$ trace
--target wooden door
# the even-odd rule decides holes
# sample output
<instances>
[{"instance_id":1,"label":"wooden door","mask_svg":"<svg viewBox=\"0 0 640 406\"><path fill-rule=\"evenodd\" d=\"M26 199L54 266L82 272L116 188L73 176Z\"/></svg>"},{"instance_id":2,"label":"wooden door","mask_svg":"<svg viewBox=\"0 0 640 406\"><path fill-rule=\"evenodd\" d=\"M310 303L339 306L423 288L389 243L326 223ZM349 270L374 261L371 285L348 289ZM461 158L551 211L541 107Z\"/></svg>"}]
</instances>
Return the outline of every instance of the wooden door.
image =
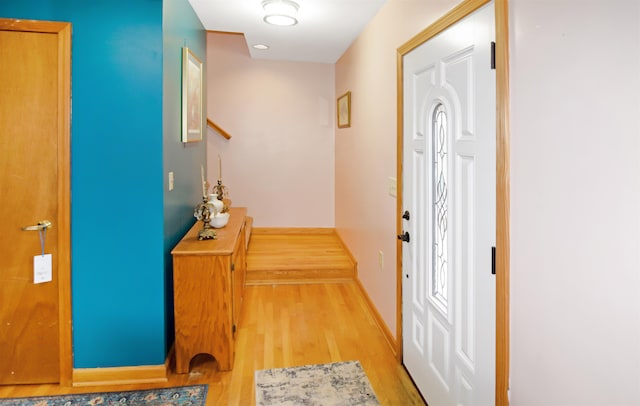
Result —
<instances>
[{"instance_id":1,"label":"wooden door","mask_svg":"<svg viewBox=\"0 0 640 406\"><path fill-rule=\"evenodd\" d=\"M435 405L493 405L495 400L495 278L492 274L492 248L495 244L496 92L495 72L491 67L491 45L494 40L494 6L489 4L461 20L404 56L403 193L404 203L411 216L403 221L410 238L403 246L403 362L428 403Z\"/></svg>"},{"instance_id":2,"label":"wooden door","mask_svg":"<svg viewBox=\"0 0 640 406\"><path fill-rule=\"evenodd\" d=\"M54 23L0 19L0 132L0 183L2 231L0 235L0 361L0 384L14 384L64 382L71 376L70 304L69 173L70 24ZM51 254L52 281L34 284L34 257L44 253ZM24 231L23 227L37 224L43 220L51 221L52 227L42 231Z\"/></svg>"}]
</instances>

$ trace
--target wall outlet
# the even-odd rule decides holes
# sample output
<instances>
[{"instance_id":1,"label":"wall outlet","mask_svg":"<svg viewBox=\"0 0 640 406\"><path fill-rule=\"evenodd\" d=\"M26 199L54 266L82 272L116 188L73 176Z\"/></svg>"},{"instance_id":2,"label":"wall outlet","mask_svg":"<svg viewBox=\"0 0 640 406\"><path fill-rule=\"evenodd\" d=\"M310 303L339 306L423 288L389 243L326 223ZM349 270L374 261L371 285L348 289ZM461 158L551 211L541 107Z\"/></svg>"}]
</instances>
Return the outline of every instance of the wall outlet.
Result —
<instances>
[{"instance_id":1,"label":"wall outlet","mask_svg":"<svg viewBox=\"0 0 640 406\"><path fill-rule=\"evenodd\" d=\"M174 188L174 172L172 171L171 170L168 174L168 183L169 191L172 191Z\"/></svg>"},{"instance_id":2,"label":"wall outlet","mask_svg":"<svg viewBox=\"0 0 640 406\"><path fill-rule=\"evenodd\" d=\"M383 251L380 250L379 253L379 266L380 270L383 270L384 264L384 255Z\"/></svg>"},{"instance_id":3,"label":"wall outlet","mask_svg":"<svg viewBox=\"0 0 640 406\"><path fill-rule=\"evenodd\" d=\"M388 194L393 197L397 197L397 179L393 177L389 177L388 180Z\"/></svg>"}]
</instances>

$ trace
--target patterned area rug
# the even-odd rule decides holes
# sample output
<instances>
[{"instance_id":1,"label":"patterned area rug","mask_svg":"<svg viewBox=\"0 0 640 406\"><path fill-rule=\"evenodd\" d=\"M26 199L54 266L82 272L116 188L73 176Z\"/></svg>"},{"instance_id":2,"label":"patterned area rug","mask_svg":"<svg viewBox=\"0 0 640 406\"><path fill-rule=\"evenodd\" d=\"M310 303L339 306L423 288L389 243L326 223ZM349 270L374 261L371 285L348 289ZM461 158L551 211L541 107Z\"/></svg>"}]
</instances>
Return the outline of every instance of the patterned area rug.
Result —
<instances>
[{"instance_id":1,"label":"patterned area rug","mask_svg":"<svg viewBox=\"0 0 640 406\"><path fill-rule=\"evenodd\" d=\"M267 406L276 405L281 406L292 405L353 406L357 405L376 406L380 405L365 373L358 360L344 362L287 368L255 371L256 399L256 406Z\"/></svg>"},{"instance_id":2,"label":"patterned area rug","mask_svg":"<svg viewBox=\"0 0 640 406\"><path fill-rule=\"evenodd\" d=\"M57 396L0 399L0 406L66 406L111 405L177 406L205 406L208 385L196 385L194 386L176 387L137 391L115 392L61 395Z\"/></svg>"}]
</instances>

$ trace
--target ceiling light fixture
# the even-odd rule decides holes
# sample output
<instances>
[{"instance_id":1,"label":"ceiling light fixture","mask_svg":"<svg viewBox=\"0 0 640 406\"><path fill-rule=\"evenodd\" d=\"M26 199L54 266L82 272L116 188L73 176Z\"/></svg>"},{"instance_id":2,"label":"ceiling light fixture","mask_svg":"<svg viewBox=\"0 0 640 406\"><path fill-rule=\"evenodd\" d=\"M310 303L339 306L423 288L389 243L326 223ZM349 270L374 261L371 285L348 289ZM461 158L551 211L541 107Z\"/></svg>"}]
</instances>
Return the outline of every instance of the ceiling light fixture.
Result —
<instances>
[{"instance_id":1,"label":"ceiling light fixture","mask_svg":"<svg viewBox=\"0 0 640 406\"><path fill-rule=\"evenodd\" d=\"M264 44L254 44L252 47L259 50L266 50L270 47Z\"/></svg>"},{"instance_id":2,"label":"ceiling light fixture","mask_svg":"<svg viewBox=\"0 0 640 406\"><path fill-rule=\"evenodd\" d=\"M265 13L264 21L270 24L282 26L290 26L298 23L296 16L299 6L298 4L290 0L265 0L261 3L266 14Z\"/></svg>"}]
</instances>

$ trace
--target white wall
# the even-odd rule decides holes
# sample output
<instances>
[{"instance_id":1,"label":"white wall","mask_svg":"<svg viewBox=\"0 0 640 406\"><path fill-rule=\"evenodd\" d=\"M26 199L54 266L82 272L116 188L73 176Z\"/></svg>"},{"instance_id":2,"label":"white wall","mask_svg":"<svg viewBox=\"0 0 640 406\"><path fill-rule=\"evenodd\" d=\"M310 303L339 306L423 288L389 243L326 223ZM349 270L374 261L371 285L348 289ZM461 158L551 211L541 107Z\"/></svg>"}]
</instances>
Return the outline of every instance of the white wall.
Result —
<instances>
[{"instance_id":1,"label":"white wall","mask_svg":"<svg viewBox=\"0 0 640 406\"><path fill-rule=\"evenodd\" d=\"M586 1L557 1L511 0L511 101L512 107L511 176L511 401L515 406L640 405L640 42L640 2L632 0Z\"/></svg>"},{"instance_id":2,"label":"white wall","mask_svg":"<svg viewBox=\"0 0 640 406\"><path fill-rule=\"evenodd\" d=\"M514 406L640 405L640 3L636 0L510 0L512 137L511 142L511 399ZM395 200L387 195L386 178L395 174L396 121L395 102L395 49L458 2L443 0L390 0L336 66L335 95L352 90L353 104L352 128L336 130L336 225L358 259L362 281L391 331L395 333ZM222 72L209 72L209 113L235 135L230 142L209 134L210 174L215 177L215 154L222 151L234 201L269 219L264 225L300 224L284 218L275 198L282 190L269 190L280 171L280 159L289 167L299 169L293 189L304 186L324 215L332 215L332 192L327 191L327 180L333 183L333 148L328 155L322 134L313 136L327 162L313 159L313 166L295 160L314 156L301 146L293 159L287 159L288 142L301 143L299 130L279 135L272 114L280 114L274 102L270 104L257 79L253 82L257 97L229 66L229 74L214 82L211 77ZM318 210L295 211L316 224L328 224L332 220L312 218ZM384 270L378 269L377 256L380 249L385 250ZM243 58L242 51L229 49L232 58ZM311 113L310 121L315 127L318 118ZM291 186L283 196L294 195ZM312 184L319 181L320 193Z\"/></svg>"},{"instance_id":3,"label":"white wall","mask_svg":"<svg viewBox=\"0 0 640 406\"><path fill-rule=\"evenodd\" d=\"M388 0L362 33L336 64L336 94L341 94L348 90L352 92L352 122L350 128L336 129L336 227L358 261L358 271L359 277L392 335L396 334L396 199L389 195L387 186L388 178L397 176L396 152L397 138L397 100L396 83L397 77L396 62L397 48L417 34L458 3L459 0ZM383 268L379 266L378 254L381 250L384 254Z\"/></svg>"},{"instance_id":4,"label":"white wall","mask_svg":"<svg viewBox=\"0 0 640 406\"><path fill-rule=\"evenodd\" d=\"M256 227L334 227L334 65L321 63L281 62L251 59L243 36L235 34L207 33L207 54L208 116L233 136L231 140L225 140L212 130L208 130L207 143L208 180L213 183L218 179L218 153L222 159L223 184L228 186L232 205L247 207Z\"/></svg>"}]
</instances>

